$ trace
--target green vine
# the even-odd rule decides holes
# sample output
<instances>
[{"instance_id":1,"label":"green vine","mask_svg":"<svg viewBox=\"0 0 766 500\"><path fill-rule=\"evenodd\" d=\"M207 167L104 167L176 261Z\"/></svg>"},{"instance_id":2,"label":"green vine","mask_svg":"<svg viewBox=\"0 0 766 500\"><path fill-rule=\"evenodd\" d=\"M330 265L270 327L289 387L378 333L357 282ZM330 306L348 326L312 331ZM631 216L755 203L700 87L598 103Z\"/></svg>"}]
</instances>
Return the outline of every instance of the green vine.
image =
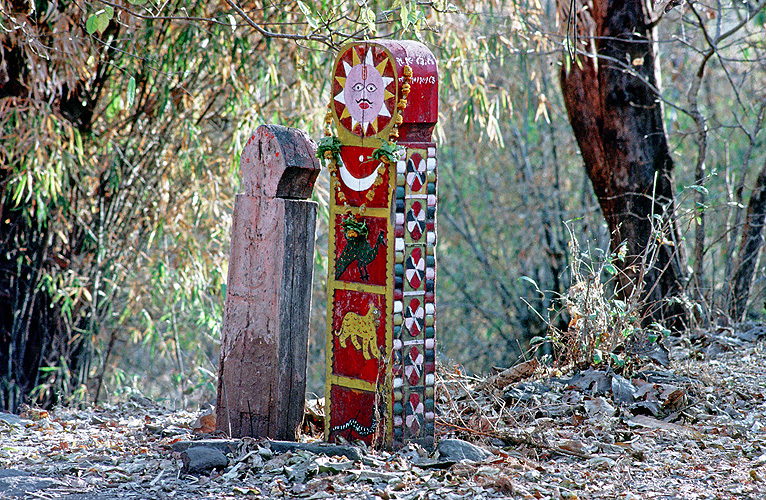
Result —
<instances>
[{"instance_id":1,"label":"green vine","mask_svg":"<svg viewBox=\"0 0 766 500\"><path fill-rule=\"evenodd\" d=\"M369 233L369 230L365 221L363 220L358 220L354 215L350 215L341 222L342 229L346 235L351 231L355 231L359 235L366 238Z\"/></svg>"},{"instance_id":2,"label":"green vine","mask_svg":"<svg viewBox=\"0 0 766 500\"><path fill-rule=\"evenodd\" d=\"M390 163L395 163L404 155L404 148L393 142L388 142L381 139L382 145L373 151L369 158L374 160L383 161Z\"/></svg>"},{"instance_id":3,"label":"green vine","mask_svg":"<svg viewBox=\"0 0 766 500\"><path fill-rule=\"evenodd\" d=\"M332 155L331 157L337 165L342 163L340 155L341 141L335 136L326 136L321 139L317 148L316 156L321 160L323 167L326 167L325 160L329 158L324 154L328 152Z\"/></svg>"}]
</instances>

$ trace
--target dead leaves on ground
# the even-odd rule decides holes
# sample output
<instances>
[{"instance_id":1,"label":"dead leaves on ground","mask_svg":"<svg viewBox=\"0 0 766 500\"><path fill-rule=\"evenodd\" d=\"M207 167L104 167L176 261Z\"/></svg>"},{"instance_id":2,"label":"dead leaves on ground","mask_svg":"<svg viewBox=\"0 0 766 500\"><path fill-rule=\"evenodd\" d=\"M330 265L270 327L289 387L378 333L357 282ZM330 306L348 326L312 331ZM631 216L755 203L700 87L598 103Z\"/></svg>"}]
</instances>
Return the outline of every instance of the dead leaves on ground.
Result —
<instances>
[{"instance_id":1,"label":"dead leaves on ground","mask_svg":"<svg viewBox=\"0 0 766 500\"><path fill-rule=\"evenodd\" d=\"M22 417L0 415L0 468L20 470L55 479L41 495L50 498L77 493L94 497L139 493L143 499L170 496L232 498L342 498L419 499L519 498L528 499L653 498L683 491L687 497L753 498L766 496L766 412L762 381L766 379L766 355L762 345L728 332L716 333L707 344L704 361L689 344L672 348L673 369L646 366L629 377L598 369L556 377L534 362L502 371L488 378L470 377L456 368L439 367L437 387L439 440L455 437L474 442L490 452L476 460L448 460L413 445L395 453L365 449L356 457L326 456L300 449L284 452L273 448L269 441L246 439L227 451L226 463L203 473L183 474L181 453L173 451L173 442L192 441L214 429L214 412L172 412L141 397L118 405L47 412L29 408ZM732 337L744 343L726 351L719 347ZM309 410L309 421L322 413L317 400ZM319 423L307 427L316 433Z\"/></svg>"}]
</instances>

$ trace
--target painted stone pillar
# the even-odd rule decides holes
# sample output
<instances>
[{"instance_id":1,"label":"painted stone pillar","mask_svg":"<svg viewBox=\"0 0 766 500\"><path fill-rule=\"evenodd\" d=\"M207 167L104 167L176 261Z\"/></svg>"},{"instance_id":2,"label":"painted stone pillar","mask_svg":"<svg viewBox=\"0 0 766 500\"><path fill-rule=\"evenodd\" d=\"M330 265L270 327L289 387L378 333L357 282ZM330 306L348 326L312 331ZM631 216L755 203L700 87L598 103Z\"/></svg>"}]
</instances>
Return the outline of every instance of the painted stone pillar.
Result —
<instances>
[{"instance_id":1,"label":"painted stone pillar","mask_svg":"<svg viewBox=\"0 0 766 500\"><path fill-rule=\"evenodd\" d=\"M253 436L292 441L304 415L307 349L314 256L314 241L317 204L309 200L319 169L315 145L303 131L276 125L263 125L258 128L243 150L240 163L244 192L236 197L233 219L228 281L222 332L217 405L216 428L234 437Z\"/></svg>"},{"instance_id":2,"label":"painted stone pillar","mask_svg":"<svg viewBox=\"0 0 766 500\"><path fill-rule=\"evenodd\" d=\"M338 437L397 447L412 440L430 448L434 440L434 370L435 338L434 315L436 176L436 149L431 136L438 117L438 79L436 61L426 46L414 41L379 41L348 44L340 50L334 68L327 124L334 123L338 138L327 137L319 147L331 173L326 400L326 438L331 441Z\"/></svg>"}]
</instances>

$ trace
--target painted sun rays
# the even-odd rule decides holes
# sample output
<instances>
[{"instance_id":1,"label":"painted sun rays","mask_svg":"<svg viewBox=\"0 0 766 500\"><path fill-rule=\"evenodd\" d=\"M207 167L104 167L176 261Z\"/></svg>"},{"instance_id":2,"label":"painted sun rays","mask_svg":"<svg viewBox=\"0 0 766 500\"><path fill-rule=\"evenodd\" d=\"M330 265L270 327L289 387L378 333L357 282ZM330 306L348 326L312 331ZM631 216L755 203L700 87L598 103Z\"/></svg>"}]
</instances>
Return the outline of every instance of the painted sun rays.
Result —
<instances>
[{"instance_id":1,"label":"painted sun rays","mask_svg":"<svg viewBox=\"0 0 766 500\"><path fill-rule=\"evenodd\" d=\"M341 64L338 68L343 74L336 74L334 98L339 119L348 123L347 127L356 135L364 137L374 136L391 121L394 104L396 88L394 70L390 60L383 51L374 45L370 46L357 46L349 49L341 57Z\"/></svg>"}]
</instances>

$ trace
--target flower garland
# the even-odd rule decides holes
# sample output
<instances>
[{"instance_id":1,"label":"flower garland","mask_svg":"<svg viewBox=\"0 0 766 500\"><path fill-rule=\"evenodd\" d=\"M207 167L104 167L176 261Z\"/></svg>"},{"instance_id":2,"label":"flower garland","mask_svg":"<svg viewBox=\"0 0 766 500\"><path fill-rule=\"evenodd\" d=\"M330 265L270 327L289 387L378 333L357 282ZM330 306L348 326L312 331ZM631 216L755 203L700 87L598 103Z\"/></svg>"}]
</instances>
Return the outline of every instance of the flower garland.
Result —
<instances>
[{"instance_id":1,"label":"flower garland","mask_svg":"<svg viewBox=\"0 0 766 500\"><path fill-rule=\"evenodd\" d=\"M399 127L403 122L402 112L407 106L407 98L411 88L412 69L408 64L402 68L403 80L401 88L401 97L397 103L395 120L387 141L381 139L382 145L372 152L369 159L377 160L382 163L377 169L378 175L373 184L366 194L367 201L372 201L375 191L383 182L383 175L390 164L397 162L404 151L402 147L396 144L399 134ZM345 205L347 196L342 192L338 175L338 168L343 165L340 154L341 142L332 132L332 102L327 106L328 110L325 116L325 137L321 139L317 149L317 157L322 161L322 165L328 167L331 177L331 181L335 189L338 201ZM360 210L364 211L365 206L361 205Z\"/></svg>"}]
</instances>

